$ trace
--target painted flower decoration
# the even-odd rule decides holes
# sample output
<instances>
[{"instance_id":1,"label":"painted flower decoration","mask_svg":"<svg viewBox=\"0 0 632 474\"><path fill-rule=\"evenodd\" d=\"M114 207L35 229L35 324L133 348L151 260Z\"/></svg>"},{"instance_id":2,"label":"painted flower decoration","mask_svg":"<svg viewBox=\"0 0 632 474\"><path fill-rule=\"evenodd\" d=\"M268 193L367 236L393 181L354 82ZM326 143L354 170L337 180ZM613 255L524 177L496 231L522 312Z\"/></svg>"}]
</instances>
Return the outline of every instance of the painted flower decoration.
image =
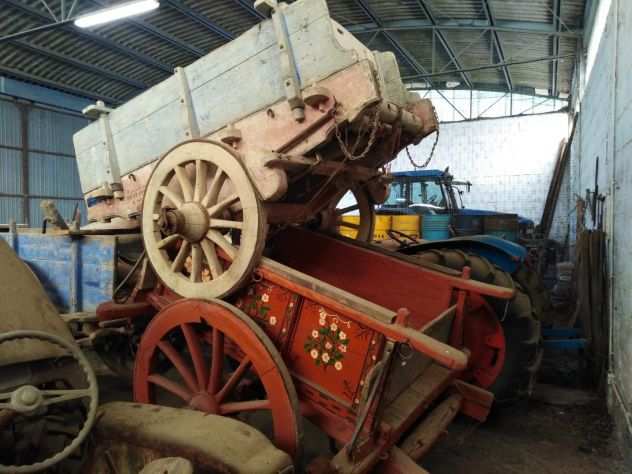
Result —
<instances>
[{"instance_id":1,"label":"painted flower decoration","mask_svg":"<svg viewBox=\"0 0 632 474\"><path fill-rule=\"evenodd\" d=\"M277 323L277 318L275 316L271 316L269 319L269 321L270 325L275 326Z\"/></svg>"},{"instance_id":2,"label":"painted flower decoration","mask_svg":"<svg viewBox=\"0 0 632 474\"><path fill-rule=\"evenodd\" d=\"M263 293L261 296L261 301L265 303L269 302L269 295L267 293Z\"/></svg>"},{"instance_id":3,"label":"painted flower decoration","mask_svg":"<svg viewBox=\"0 0 632 474\"><path fill-rule=\"evenodd\" d=\"M332 367L337 371L342 371L344 355L347 352L349 341L347 334L340 330L339 324L340 322L339 317L335 315L330 315L321 307L318 311L319 315L318 326L310 332L307 340L304 345L304 349L310 356L316 365L325 368ZM350 327L350 323L346 324Z\"/></svg>"}]
</instances>

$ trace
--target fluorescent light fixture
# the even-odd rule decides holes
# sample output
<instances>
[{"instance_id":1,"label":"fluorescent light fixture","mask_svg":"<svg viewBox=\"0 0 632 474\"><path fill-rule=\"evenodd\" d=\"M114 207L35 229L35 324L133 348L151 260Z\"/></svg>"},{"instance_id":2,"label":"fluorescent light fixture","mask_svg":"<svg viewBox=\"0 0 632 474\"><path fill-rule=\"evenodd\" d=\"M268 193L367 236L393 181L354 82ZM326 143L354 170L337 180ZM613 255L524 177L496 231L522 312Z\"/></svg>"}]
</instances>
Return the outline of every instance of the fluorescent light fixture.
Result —
<instances>
[{"instance_id":1,"label":"fluorescent light fixture","mask_svg":"<svg viewBox=\"0 0 632 474\"><path fill-rule=\"evenodd\" d=\"M461 84L460 82L456 81L447 81L446 83L446 87L450 89L457 87Z\"/></svg>"},{"instance_id":2,"label":"fluorescent light fixture","mask_svg":"<svg viewBox=\"0 0 632 474\"><path fill-rule=\"evenodd\" d=\"M154 10L159 7L159 2L155 0L138 0L124 3L103 9L81 16L74 21L75 25L82 28L86 28L103 24L128 17Z\"/></svg>"}]
</instances>

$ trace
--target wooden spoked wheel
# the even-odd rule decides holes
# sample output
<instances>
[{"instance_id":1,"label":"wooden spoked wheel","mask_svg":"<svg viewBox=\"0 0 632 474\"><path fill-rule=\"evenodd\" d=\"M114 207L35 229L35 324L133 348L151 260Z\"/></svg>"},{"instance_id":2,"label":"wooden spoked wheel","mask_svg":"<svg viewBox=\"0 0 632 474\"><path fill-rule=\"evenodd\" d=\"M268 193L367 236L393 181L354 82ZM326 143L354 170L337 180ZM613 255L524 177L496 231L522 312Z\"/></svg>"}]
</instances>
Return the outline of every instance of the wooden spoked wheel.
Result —
<instances>
[{"instance_id":1,"label":"wooden spoked wheel","mask_svg":"<svg viewBox=\"0 0 632 474\"><path fill-rule=\"evenodd\" d=\"M142 225L145 248L150 261L161 280L170 288L185 297L207 299L225 296L242 285L260 258L265 241L265 218L255 190L237 155L230 149L219 143L207 141L190 141L179 145L171 150L158 162L147 184L143 205Z\"/></svg>"},{"instance_id":2,"label":"wooden spoked wheel","mask_svg":"<svg viewBox=\"0 0 632 474\"><path fill-rule=\"evenodd\" d=\"M199 300L186 299L178 301L165 308L151 321L143 335L136 358L134 374L134 399L143 403L161 403L161 396L175 398L175 404L214 414L232 416L258 411L267 411L272 421L272 437L276 446L298 460L301 451L302 427L296 391L286 366L272 342L258 325L240 310L222 301L207 302ZM167 361L175 370L164 369Z\"/></svg>"},{"instance_id":3,"label":"wooden spoked wheel","mask_svg":"<svg viewBox=\"0 0 632 474\"><path fill-rule=\"evenodd\" d=\"M356 185L350 189L342 191L332 200L332 204L326 212L328 216L325 220L330 231L339 233L347 237L353 238L365 242L370 242L373 238L375 214L374 205L367 191L360 185Z\"/></svg>"}]
</instances>

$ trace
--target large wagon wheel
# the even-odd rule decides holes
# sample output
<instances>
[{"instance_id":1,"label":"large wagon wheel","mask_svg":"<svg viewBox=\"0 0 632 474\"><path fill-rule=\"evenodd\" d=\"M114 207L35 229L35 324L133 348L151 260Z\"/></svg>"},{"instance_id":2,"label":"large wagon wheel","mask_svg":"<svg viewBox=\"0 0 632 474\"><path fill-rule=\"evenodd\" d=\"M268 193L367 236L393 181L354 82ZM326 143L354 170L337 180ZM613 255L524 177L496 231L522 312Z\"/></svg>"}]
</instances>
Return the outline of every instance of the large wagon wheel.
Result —
<instances>
[{"instance_id":1,"label":"large wagon wheel","mask_svg":"<svg viewBox=\"0 0 632 474\"><path fill-rule=\"evenodd\" d=\"M338 193L332 200L330 205L323 213L323 226L326 230L344 235L365 242L369 242L373 239L375 216L374 204L368 192L359 184ZM357 217L355 222L343 218L350 213Z\"/></svg>"},{"instance_id":2,"label":"large wagon wheel","mask_svg":"<svg viewBox=\"0 0 632 474\"><path fill-rule=\"evenodd\" d=\"M271 414L275 445L296 459L300 456L302 429L297 394L287 368L275 346L263 331L252 319L236 308L219 300L211 302L190 299L177 301L161 311L150 323L142 337L136 360L134 374L134 399L143 403L159 403L161 396L175 396L177 404L214 414L235 416L245 413L266 410ZM176 370L158 373L159 368L164 368L165 358ZM178 352L178 341L186 350L188 356ZM264 390L239 390L254 386Z\"/></svg>"},{"instance_id":3,"label":"large wagon wheel","mask_svg":"<svg viewBox=\"0 0 632 474\"><path fill-rule=\"evenodd\" d=\"M223 297L242 285L260 258L265 241L265 220L257 194L245 170L232 150L218 143L207 141L190 141L176 146L158 162L147 184L143 205L142 225L144 242L148 257L157 274L166 285L184 297L205 298Z\"/></svg>"}]
</instances>

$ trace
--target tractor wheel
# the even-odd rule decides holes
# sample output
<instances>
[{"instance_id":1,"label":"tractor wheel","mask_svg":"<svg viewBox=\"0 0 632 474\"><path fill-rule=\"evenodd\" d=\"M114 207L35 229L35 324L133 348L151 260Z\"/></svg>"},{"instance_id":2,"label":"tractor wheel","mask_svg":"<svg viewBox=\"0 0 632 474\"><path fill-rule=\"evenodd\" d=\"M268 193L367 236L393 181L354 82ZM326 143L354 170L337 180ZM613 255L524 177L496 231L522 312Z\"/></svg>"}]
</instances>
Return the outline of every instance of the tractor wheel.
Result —
<instances>
[{"instance_id":1,"label":"tractor wheel","mask_svg":"<svg viewBox=\"0 0 632 474\"><path fill-rule=\"evenodd\" d=\"M500 373L488 389L494 393L497 404L508 404L530 396L533 389L542 358L543 350L541 343L540 324L536 317L531 300L520 284L515 281L510 274L497 267L481 256L454 249L423 251L414 256L416 259L445 266L460 271L466 266L471 267L471 279L508 288L515 288L516 294L512 300L506 301L491 298L487 299L501 323L505 339L505 358L504 365Z\"/></svg>"},{"instance_id":2,"label":"tractor wheel","mask_svg":"<svg viewBox=\"0 0 632 474\"><path fill-rule=\"evenodd\" d=\"M538 274L525 265L522 265L514 274L514 278L520 285L528 296L530 297L535 315L538 321L543 321L546 316L546 312L550 309L551 302L549 292L544 286L542 281Z\"/></svg>"}]
</instances>

